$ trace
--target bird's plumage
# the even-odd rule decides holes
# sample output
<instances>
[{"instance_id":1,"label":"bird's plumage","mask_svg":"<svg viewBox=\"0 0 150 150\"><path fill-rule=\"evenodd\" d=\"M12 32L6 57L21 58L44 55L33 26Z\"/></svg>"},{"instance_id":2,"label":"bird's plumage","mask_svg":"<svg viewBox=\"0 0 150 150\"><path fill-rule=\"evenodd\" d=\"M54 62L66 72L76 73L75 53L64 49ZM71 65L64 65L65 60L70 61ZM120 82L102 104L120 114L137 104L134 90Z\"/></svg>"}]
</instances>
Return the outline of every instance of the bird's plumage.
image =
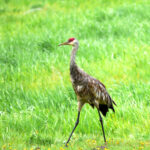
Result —
<instances>
[{"instance_id":1,"label":"bird's plumage","mask_svg":"<svg viewBox=\"0 0 150 150\"><path fill-rule=\"evenodd\" d=\"M76 66L74 66L72 70L72 68L70 68L71 81L75 92L79 101L82 101L83 103L87 103L91 105L94 109L94 106L98 108L102 113L105 117L110 107L114 112L113 104L115 104L113 100L112 100L105 87L100 81L92 77Z\"/></svg>"},{"instance_id":2,"label":"bird's plumage","mask_svg":"<svg viewBox=\"0 0 150 150\"><path fill-rule=\"evenodd\" d=\"M101 111L104 116L106 116L107 111L108 113L109 108L113 110L115 113L114 109L113 104L116 104L115 103L111 98L106 89L103 83L84 72L83 70L79 68L75 62L75 58L76 52L78 48L78 41L77 44L74 46L71 54L70 69L71 83L72 81L73 88L77 96L78 101L80 101L83 103L81 104L89 103L93 108L96 107Z\"/></svg>"}]
</instances>

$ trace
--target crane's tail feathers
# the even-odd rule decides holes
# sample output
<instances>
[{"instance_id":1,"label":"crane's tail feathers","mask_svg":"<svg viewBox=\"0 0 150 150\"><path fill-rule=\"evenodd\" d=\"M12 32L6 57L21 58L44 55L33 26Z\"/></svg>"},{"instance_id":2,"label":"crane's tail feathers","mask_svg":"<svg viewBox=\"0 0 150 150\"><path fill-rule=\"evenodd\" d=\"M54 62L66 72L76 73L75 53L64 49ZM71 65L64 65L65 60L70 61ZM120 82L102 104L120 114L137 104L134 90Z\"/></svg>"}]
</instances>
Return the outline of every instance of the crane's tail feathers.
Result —
<instances>
[{"instance_id":1,"label":"crane's tail feathers","mask_svg":"<svg viewBox=\"0 0 150 150\"><path fill-rule=\"evenodd\" d=\"M117 106L117 105L114 101L113 99L112 101L115 106Z\"/></svg>"},{"instance_id":2,"label":"crane's tail feathers","mask_svg":"<svg viewBox=\"0 0 150 150\"><path fill-rule=\"evenodd\" d=\"M117 106L115 102L111 99L112 103L111 106L108 107L107 105L103 104L99 104L99 109L103 115L103 116L107 116L106 115L109 110L109 108L113 110L114 114L115 112L113 105L113 103L116 107Z\"/></svg>"},{"instance_id":3,"label":"crane's tail feathers","mask_svg":"<svg viewBox=\"0 0 150 150\"><path fill-rule=\"evenodd\" d=\"M109 94L109 99L111 102L112 103L117 106L113 99L110 97L110 96Z\"/></svg>"},{"instance_id":4,"label":"crane's tail feathers","mask_svg":"<svg viewBox=\"0 0 150 150\"><path fill-rule=\"evenodd\" d=\"M103 104L99 104L99 110L102 112L103 116L107 116L106 115L108 111L108 106Z\"/></svg>"},{"instance_id":5,"label":"crane's tail feathers","mask_svg":"<svg viewBox=\"0 0 150 150\"><path fill-rule=\"evenodd\" d=\"M110 99L112 100L112 104L110 108L114 111L112 112L115 112L113 105L113 103L116 107L117 106L115 102L113 101L115 100Z\"/></svg>"},{"instance_id":6,"label":"crane's tail feathers","mask_svg":"<svg viewBox=\"0 0 150 150\"><path fill-rule=\"evenodd\" d=\"M115 114L115 111L112 105L110 108L111 109L112 109Z\"/></svg>"}]
</instances>

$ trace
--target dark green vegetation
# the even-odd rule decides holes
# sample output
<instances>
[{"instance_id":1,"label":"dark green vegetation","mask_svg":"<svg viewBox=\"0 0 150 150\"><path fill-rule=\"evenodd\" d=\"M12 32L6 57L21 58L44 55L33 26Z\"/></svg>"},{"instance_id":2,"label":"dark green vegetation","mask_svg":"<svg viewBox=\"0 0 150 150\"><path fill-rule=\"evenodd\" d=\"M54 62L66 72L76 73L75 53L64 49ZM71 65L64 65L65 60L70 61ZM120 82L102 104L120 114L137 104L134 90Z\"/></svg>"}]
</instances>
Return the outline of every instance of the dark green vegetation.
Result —
<instances>
[{"instance_id":1,"label":"dark green vegetation","mask_svg":"<svg viewBox=\"0 0 150 150\"><path fill-rule=\"evenodd\" d=\"M108 149L113 150L145 149L146 150L150 149L150 4L149 0L98 0L90 0L86 1L82 0L48 0L43 1L33 0L1 0L0 3L0 147L20 150L33 148L38 146L45 150L49 148L53 150L63 149L63 141L66 141L74 125L77 115L77 104L75 95L70 82L69 71L69 64L71 47L57 47L58 44L65 41L70 37L75 37L80 41L80 47L77 56L77 64L88 73L97 78L105 84L110 94L117 104L116 110L115 114L110 111L104 121L105 130L108 141ZM73 136L68 149L73 150L87 150L103 144L103 138L101 128L96 110L92 110L90 106L86 105L82 110L80 123Z\"/></svg>"}]
</instances>

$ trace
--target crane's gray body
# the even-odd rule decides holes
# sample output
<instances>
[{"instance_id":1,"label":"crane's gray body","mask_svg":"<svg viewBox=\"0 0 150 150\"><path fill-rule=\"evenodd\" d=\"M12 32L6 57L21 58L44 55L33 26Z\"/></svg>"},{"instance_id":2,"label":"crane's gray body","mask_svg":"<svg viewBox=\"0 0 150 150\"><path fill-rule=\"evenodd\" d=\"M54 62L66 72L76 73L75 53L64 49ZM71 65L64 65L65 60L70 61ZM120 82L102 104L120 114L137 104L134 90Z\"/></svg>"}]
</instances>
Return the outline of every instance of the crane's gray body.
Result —
<instances>
[{"instance_id":1,"label":"crane's gray body","mask_svg":"<svg viewBox=\"0 0 150 150\"><path fill-rule=\"evenodd\" d=\"M112 100L105 87L100 81L92 77L86 73L77 66L75 62L75 58L76 52L78 49L78 42L76 39L76 41L71 54L70 67L70 71L71 81L75 92L77 96L78 102L78 107L79 111L81 110L82 106L86 103L90 104L93 108L95 107L101 111L104 116L106 116L106 112L107 113L109 108L111 108L114 112L113 104L115 104L116 103Z\"/></svg>"}]
</instances>

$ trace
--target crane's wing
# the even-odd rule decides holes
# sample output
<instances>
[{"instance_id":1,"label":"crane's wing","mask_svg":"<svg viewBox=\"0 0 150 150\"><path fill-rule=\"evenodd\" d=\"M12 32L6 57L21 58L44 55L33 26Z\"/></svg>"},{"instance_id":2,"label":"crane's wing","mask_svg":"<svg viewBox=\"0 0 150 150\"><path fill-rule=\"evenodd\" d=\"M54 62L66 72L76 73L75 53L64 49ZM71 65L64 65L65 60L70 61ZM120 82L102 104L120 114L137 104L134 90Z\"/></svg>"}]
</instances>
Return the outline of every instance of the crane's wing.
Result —
<instances>
[{"instance_id":1,"label":"crane's wing","mask_svg":"<svg viewBox=\"0 0 150 150\"><path fill-rule=\"evenodd\" d=\"M91 78L87 81L89 81L90 92L92 93L96 101L98 101L99 105L99 108L100 110L103 114L105 116L108 110L108 108L111 108L115 113L114 107L113 109L113 104L117 105L115 103L110 96L107 91L104 85L98 80L94 78Z\"/></svg>"}]
</instances>

